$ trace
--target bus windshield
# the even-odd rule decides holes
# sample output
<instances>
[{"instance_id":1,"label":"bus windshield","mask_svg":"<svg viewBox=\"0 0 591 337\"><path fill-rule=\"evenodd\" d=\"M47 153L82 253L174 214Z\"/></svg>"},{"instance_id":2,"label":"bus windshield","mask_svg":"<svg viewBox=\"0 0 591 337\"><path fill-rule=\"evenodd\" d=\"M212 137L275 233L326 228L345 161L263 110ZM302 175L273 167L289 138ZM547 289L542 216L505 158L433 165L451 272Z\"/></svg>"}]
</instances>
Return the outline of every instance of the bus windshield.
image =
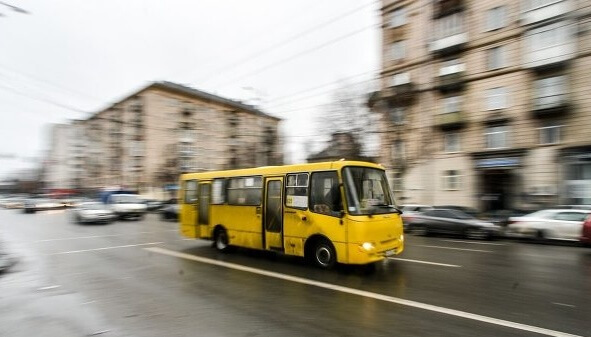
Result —
<instances>
[{"instance_id":1,"label":"bus windshield","mask_svg":"<svg viewBox=\"0 0 591 337\"><path fill-rule=\"evenodd\" d=\"M343 171L345 188L347 197L347 208L349 213L353 215L366 215L399 212L395 207L393 198L389 188L386 176L384 171L379 169L362 167L345 167Z\"/></svg>"}]
</instances>

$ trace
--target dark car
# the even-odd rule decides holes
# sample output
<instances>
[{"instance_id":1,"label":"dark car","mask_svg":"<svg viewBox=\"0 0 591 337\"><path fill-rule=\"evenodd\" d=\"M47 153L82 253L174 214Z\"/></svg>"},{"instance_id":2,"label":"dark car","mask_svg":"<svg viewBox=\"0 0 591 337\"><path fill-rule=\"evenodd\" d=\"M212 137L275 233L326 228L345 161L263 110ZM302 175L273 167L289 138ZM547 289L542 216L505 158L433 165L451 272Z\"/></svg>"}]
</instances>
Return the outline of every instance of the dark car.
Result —
<instances>
[{"instance_id":1,"label":"dark car","mask_svg":"<svg viewBox=\"0 0 591 337\"><path fill-rule=\"evenodd\" d=\"M161 218L164 220L178 220L179 213L180 207L177 200L176 199L172 199L168 201L167 201L160 210Z\"/></svg>"},{"instance_id":2,"label":"dark car","mask_svg":"<svg viewBox=\"0 0 591 337\"><path fill-rule=\"evenodd\" d=\"M479 212L475 209L470 207L451 205L444 205L442 206L434 206L434 208L439 209L451 209L460 211L465 213L474 217L478 217Z\"/></svg>"},{"instance_id":3,"label":"dark car","mask_svg":"<svg viewBox=\"0 0 591 337\"><path fill-rule=\"evenodd\" d=\"M151 212L160 210L164 205L165 204L161 201L157 200L147 199L146 202L147 207L147 211L149 211Z\"/></svg>"},{"instance_id":4,"label":"dark car","mask_svg":"<svg viewBox=\"0 0 591 337\"><path fill-rule=\"evenodd\" d=\"M421 235L440 234L447 234L460 235L472 239L491 239L497 236L500 228L492 223L483 221L463 212L452 209L433 209L420 214L416 214L412 222L408 224L408 231Z\"/></svg>"},{"instance_id":5,"label":"dark car","mask_svg":"<svg viewBox=\"0 0 591 337\"><path fill-rule=\"evenodd\" d=\"M582 234L580 240L582 243L588 246L591 246L591 215L589 215L583 224Z\"/></svg>"}]
</instances>

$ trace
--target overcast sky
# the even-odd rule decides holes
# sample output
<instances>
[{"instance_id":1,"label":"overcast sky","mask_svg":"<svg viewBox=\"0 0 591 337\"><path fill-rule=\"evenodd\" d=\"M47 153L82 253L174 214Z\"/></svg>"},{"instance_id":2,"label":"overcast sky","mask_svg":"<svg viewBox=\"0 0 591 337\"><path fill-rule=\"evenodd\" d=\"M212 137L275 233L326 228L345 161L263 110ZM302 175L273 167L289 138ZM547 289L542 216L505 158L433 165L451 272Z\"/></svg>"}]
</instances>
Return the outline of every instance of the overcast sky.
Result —
<instances>
[{"instance_id":1,"label":"overcast sky","mask_svg":"<svg viewBox=\"0 0 591 337\"><path fill-rule=\"evenodd\" d=\"M331 103L331 93L342 83L352 85L375 78L379 65L379 0L308 0L288 1L266 0L233 1L213 0L83 0L3 0L26 10L31 14L20 14L0 4L0 79L0 179L20 169L30 167L41 159L49 144L49 124L62 123L75 118L84 118L152 81L169 80L222 96L258 104L265 112L284 119L283 128L288 163L305 160L302 145L306 139L323 140L316 128L316 116L322 114L324 105Z\"/></svg>"}]
</instances>

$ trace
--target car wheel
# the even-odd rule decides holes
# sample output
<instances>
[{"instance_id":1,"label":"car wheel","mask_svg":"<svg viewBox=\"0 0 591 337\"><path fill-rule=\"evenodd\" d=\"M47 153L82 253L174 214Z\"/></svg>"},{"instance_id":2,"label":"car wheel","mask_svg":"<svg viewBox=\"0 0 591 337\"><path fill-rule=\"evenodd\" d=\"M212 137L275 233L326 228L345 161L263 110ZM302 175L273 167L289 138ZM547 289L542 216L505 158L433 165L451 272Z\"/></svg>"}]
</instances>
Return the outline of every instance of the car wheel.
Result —
<instances>
[{"instance_id":1,"label":"car wheel","mask_svg":"<svg viewBox=\"0 0 591 337\"><path fill-rule=\"evenodd\" d=\"M325 240L319 240L314 247L313 256L314 263L319 267L323 269L329 269L333 267L336 263L336 252L334 247L329 241Z\"/></svg>"},{"instance_id":2,"label":"car wheel","mask_svg":"<svg viewBox=\"0 0 591 337\"><path fill-rule=\"evenodd\" d=\"M230 248L228 236L226 230L222 228L220 228L215 231L214 240L214 246L217 250L221 252L225 252L229 251L229 246Z\"/></svg>"}]
</instances>

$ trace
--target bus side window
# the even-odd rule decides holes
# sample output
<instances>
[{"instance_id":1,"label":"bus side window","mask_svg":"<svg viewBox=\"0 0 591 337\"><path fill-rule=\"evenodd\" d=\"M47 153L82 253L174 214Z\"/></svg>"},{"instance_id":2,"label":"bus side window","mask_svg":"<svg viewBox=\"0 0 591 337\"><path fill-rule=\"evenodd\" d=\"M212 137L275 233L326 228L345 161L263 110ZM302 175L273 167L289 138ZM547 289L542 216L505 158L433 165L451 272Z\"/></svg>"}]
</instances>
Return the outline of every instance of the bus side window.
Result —
<instances>
[{"instance_id":1,"label":"bus side window","mask_svg":"<svg viewBox=\"0 0 591 337\"><path fill-rule=\"evenodd\" d=\"M338 216L343 209L341 195L339 185L338 176L336 172L319 172L312 174L311 184L310 205L310 209L317 213L320 213L334 216Z\"/></svg>"},{"instance_id":2,"label":"bus side window","mask_svg":"<svg viewBox=\"0 0 591 337\"><path fill-rule=\"evenodd\" d=\"M197 202L197 180L187 180L189 181L185 181L185 193L184 202L187 204L192 204Z\"/></svg>"}]
</instances>

